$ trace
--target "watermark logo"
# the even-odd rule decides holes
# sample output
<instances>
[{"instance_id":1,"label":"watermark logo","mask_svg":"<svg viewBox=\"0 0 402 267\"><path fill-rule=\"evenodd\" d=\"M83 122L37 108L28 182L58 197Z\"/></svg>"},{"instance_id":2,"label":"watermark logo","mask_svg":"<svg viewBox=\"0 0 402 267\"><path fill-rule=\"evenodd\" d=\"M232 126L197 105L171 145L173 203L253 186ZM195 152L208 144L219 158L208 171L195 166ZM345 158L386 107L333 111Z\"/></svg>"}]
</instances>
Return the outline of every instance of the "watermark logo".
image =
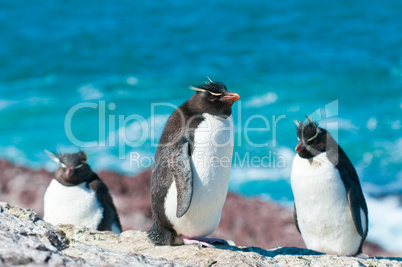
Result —
<instances>
[{"instance_id":1,"label":"watermark logo","mask_svg":"<svg viewBox=\"0 0 402 267\"><path fill-rule=\"evenodd\" d=\"M204 115L200 115L189 118L184 115L176 105L169 103L151 103L150 108L150 117L146 118L140 114L132 114L128 115L116 114L117 104L104 101L85 102L74 105L66 114L64 125L66 135L72 144L82 148L105 147L111 147L118 148L118 158L129 161L130 168L151 168L154 163L154 158L148 155L144 156L134 151L144 145L151 146L155 151L164 126L159 122L161 113L166 113L167 109L177 113L175 125L180 134L168 136L169 140L163 144L169 147L180 141L183 135L187 136L189 132L184 132L197 120L202 119L203 123L198 125L197 132L210 137L197 140L197 147L213 147L217 149L224 149L228 146L240 147L245 146L251 149L258 149L266 152L261 156L253 156L250 152L242 153L235 151L232 157L219 157L200 155L200 161L211 166L218 165L224 167L228 165L243 168L285 168L287 164L285 156L278 154L275 150L278 146L278 136L284 128L285 122L298 118L290 118L285 114L253 114L245 119L242 110L242 102L238 100L236 112L224 123L216 122L212 120L205 119ZM338 122L336 118L338 114L338 99L309 114L309 117L318 122L322 128L330 129L334 139L338 140ZM78 117L77 112L96 112L97 117L93 119L98 121L97 137L92 140L81 140L73 130L73 126ZM261 139L261 134L267 137Z\"/></svg>"}]
</instances>

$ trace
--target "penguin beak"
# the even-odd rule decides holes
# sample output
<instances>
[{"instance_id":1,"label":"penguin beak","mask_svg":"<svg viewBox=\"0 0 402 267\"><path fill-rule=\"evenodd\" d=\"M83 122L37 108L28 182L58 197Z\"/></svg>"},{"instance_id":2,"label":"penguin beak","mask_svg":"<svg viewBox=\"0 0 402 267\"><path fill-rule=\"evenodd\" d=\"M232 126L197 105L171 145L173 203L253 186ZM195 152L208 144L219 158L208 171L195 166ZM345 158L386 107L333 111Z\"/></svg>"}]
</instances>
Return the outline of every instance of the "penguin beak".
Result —
<instances>
[{"instance_id":1,"label":"penguin beak","mask_svg":"<svg viewBox=\"0 0 402 267\"><path fill-rule=\"evenodd\" d=\"M299 142L296 147L295 150L296 152L300 152L303 148L304 150L304 146L302 141L299 141Z\"/></svg>"},{"instance_id":2,"label":"penguin beak","mask_svg":"<svg viewBox=\"0 0 402 267\"><path fill-rule=\"evenodd\" d=\"M227 95L223 96L223 99L232 101L233 102L237 101L239 98L240 100L240 96L236 93L228 93Z\"/></svg>"},{"instance_id":3,"label":"penguin beak","mask_svg":"<svg viewBox=\"0 0 402 267\"><path fill-rule=\"evenodd\" d=\"M72 168L68 168L66 171L67 176L69 177L74 173L74 169Z\"/></svg>"}]
</instances>

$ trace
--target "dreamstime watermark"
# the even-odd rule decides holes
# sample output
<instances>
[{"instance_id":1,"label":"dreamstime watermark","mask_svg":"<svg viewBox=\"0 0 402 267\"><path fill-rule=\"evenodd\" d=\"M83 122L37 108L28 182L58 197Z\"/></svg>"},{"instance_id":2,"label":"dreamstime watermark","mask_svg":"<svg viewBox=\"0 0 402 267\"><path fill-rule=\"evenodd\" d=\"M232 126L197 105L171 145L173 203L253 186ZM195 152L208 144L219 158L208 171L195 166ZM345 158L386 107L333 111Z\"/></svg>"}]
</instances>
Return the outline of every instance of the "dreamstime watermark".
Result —
<instances>
[{"instance_id":1,"label":"dreamstime watermark","mask_svg":"<svg viewBox=\"0 0 402 267\"><path fill-rule=\"evenodd\" d=\"M170 140L162 145L169 146L181 141L182 136L189 136L189 132L184 131L194 125L199 125L197 131L204 133L209 137L197 141L197 147L212 146L218 148L230 145L240 147L244 145L266 151L265 156L251 156L248 152L243 154L235 152L232 158L217 158L199 159L206 164L224 166L228 165L243 167L252 167L281 168L286 167L286 158L280 155L276 155L274 150L278 145L278 134L280 127L284 127L285 123L297 118L288 119L286 114L275 115L269 114L254 114L244 119L242 108L242 102L238 100L235 114L220 127L216 127L211 120L205 120L203 124L194 123L201 115L188 118L177 106L170 103L150 103L150 115L148 119L140 114L132 114L128 115L118 114L116 104L103 101L96 102L85 102L76 104L67 112L64 123L66 136L72 144L82 148L105 147L117 147L119 159L126 159L129 154L130 167L137 166L143 168L153 167L154 161L153 157L143 156L136 152L127 153L127 149L134 150L144 145L157 147L163 125L156 123L157 114L165 114L168 108L172 113L176 110L177 115L175 122L177 129L183 132L170 136ZM89 141L78 138L72 127L76 122L78 112L96 112L98 121L97 138ZM336 140L338 136L338 122L336 118L338 114L338 99L309 114L312 119L319 122L321 127L329 129ZM261 138L261 135L266 135L266 138Z\"/></svg>"}]
</instances>

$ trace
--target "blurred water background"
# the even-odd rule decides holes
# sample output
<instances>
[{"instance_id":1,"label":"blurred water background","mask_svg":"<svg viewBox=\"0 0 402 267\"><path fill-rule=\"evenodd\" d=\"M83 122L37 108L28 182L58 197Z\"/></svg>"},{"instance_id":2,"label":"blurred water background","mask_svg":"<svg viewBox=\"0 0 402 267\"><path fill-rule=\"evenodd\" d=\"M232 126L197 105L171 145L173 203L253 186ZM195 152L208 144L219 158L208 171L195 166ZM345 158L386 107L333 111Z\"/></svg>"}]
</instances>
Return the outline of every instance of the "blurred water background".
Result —
<instances>
[{"instance_id":1,"label":"blurred water background","mask_svg":"<svg viewBox=\"0 0 402 267\"><path fill-rule=\"evenodd\" d=\"M356 167L368 201L370 216L370 239L393 251L402 251L402 212L399 195L402 191L402 30L401 1L267 1L198 1L125 1L21 1L1 0L0 8L0 157L28 167L54 170L58 166L47 158L44 149L62 152L77 151L77 143L69 137L65 127L66 115L71 114L71 133L89 154L89 162L95 170L107 169L133 174L151 166L151 160L162 129L173 108L166 105L151 106L156 103L182 104L194 93L187 86L204 83L208 78L224 82L229 90L241 94L241 100L235 104L233 112L236 129L235 154L231 177L230 190L249 197L259 197L291 208L293 200L289 178L296 140L293 119L303 119L304 115L311 114L333 133ZM142 160L142 165L130 164L130 152ZM326 112L313 112L327 107Z\"/></svg>"}]
</instances>

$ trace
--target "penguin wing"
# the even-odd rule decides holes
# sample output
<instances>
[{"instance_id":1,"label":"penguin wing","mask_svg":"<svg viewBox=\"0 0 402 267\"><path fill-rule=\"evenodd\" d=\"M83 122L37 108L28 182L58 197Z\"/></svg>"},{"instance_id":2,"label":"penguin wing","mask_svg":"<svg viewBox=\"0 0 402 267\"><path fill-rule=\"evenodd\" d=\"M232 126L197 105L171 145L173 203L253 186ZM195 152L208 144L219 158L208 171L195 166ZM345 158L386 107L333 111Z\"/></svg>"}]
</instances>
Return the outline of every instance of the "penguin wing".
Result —
<instances>
[{"instance_id":1,"label":"penguin wing","mask_svg":"<svg viewBox=\"0 0 402 267\"><path fill-rule=\"evenodd\" d=\"M338 155L329 158L331 162L335 165L339 172L342 180L345 186L347 197L348 202L351 213L355 227L360 236L362 236L364 240L367 235L368 229L368 211L367 206L362 190L359 180L358 176L354 167L345 153L339 145L338 148ZM365 218L362 218L362 214L361 211L363 211Z\"/></svg>"},{"instance_id":2,"label":"penguin wing","mask_svg":"<svg viewBox=\"0 0 402 267\"><path fill-rule=\"evenodd\" d=\"M346 186L348 203L350 208L355 227L360 236L365 237L367 233L367 208L364 208L362 204L360 203L364 202L365 203L364 197L361 197L359 193L358 195L359 188L354 183L350 183L349 186ZM362 218L361 210L363 210L365 217L366 218ZM363 230L363 220L364 222L365 226Z\"/></svg>"},{"instance_id":3,"label":"penguin wing","mask_svg":"<svg viewBox=\"0 0 402 267\"><path fill-rule=\"evenodd\" d=\"M296 227L298 232L301 233L299 228L298 223L297 216L296 205L294 205L293 217L294 221Z\"/></svg>"},{"instance_id":4,"label":"penguin wing","mask_svg":"<svg viewBox=\"0 0 402 267\"><path fill-rule=\"evenodd\" d=\"M88 188L95 192L97 198L100 204L103 209L103 217L99 225L97 230L103 231L107 230L111 231L114 223L118 227L121 233L122 230L119 218L111 196L107 187L97 175L97 174L93 173L94 177L88 184Z\"/></svg>"},{"instance_id":5,"label":"penguin wing","mask_svg":"<svg viewBox=\"0 0 402 267\"><path fill-rule=\"evenodd\" d=\"M177 192L177 209L176 213L177 219L181 217L186 213L190 206L192 198L193 190L193 176L191 162L190 144L187 139L183 139L181 144L178 148L176 155L176 157L173 161L172 167L174 174L174 178L176 186Z\"/></svg>"}]
</instances>

